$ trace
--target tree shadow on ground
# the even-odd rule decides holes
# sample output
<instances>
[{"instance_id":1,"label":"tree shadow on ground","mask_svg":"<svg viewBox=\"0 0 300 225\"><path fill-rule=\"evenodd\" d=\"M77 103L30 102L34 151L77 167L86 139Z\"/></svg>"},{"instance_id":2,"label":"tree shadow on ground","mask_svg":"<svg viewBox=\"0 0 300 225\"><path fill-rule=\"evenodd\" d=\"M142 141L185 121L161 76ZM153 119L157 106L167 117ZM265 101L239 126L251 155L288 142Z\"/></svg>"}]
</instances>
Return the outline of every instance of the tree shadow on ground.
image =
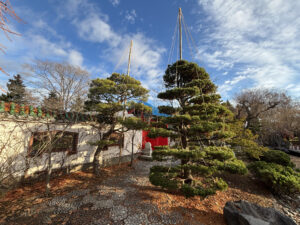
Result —
<instances>
[{"instance_id":1,"label":"tree shadow on ground","mask_svg":"<svg viewBox=\"0 0 300 225\"><path fill-rule=\"evenodd\" d=\"M251 194L262 195L271 195L270 191L264 183L256 179L251 175L250 174L246 175L231 174L225 173L219 176L220 177L225 180L230 188L239 189L240 191L247 192Z\"/></svg>"},{"instance_id":2,"label":"tree shadow on ground","mask_svg":"<svg viewBox=\"0 0 300 225\"><path fill-rule=\"evenodd\" d=\"M208 225L226 225L224 218L222 213L219 213L212 210L200 210L195 208L189 207L183 207L179 206L181 207L172 207L170 210L171 213L181 214L182 215L184 220L184 224L195 225L201 225L199 224Z\"/></svg>"}]
</instances>

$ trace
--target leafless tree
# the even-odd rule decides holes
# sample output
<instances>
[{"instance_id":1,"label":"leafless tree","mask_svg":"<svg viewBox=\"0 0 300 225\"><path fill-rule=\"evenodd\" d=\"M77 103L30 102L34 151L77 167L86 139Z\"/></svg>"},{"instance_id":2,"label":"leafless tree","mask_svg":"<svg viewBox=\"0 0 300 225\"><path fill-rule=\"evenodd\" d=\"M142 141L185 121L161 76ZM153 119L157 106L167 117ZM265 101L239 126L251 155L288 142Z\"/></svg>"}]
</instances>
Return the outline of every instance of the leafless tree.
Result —
<instances>
[{"instance_id":1,"label":"leafless tree","mask_svg":"<svg viewBox=\"0 0 300 225\"><path fill-rule=\"evenodd\" d=\"M79 95L82 99L86 94L87 90L89 81L89 73L79 67L74 66L66 63L62 63L46 61L37 61L30 65L24 65L31 71L29 79L32 86L39 90L42 96L46 96L51 93L55 93L58 99L60 110L67 111L71 110L77 102Z\"/></svg>"},{"instance_id":2,"label":"leafless tree","mask_svg":"<svg viewBox=\"0 0 300 225\"><path fill-rule=\"evenodd\" d=\"M287 104L283 105L279 105L279 106L265 113L262 117L262 130L260 134L260 138L264 144L274 147L288 147L289 141L295 137L300 138L300 104L295 100L290 100Z\"/></svg>"},{"instance_id":3,"label":"leafless tree","mask_svg":"<svg viewBox=\"0 0 300 225\"><path fill-rule=\"evenodd\" d=\"M284 105L288 103L290 99L285 93L267 89L250 89L238 94L237 94L235 99L237 103L236 109L237 111L237 118L245 118L246 123L245 126L247 128L251 128L254 124L260 120L263 114L279 106L280 105Z\"/></svg>"},{"instance_id":4,"label":"leafless tree","mask_svg":"<svg viewBox=\"0 0 300 225\"><path fill-rule=\"evenodd\" d=\"M17 15L13 9L11 5L9 0L2 0L4 1L0 1L0 31L1 29L10 41L9 34L17 35L21 35L13 31L8 27L9 19L10 18L12 18L20 22L22 21ZM0 43L0 51L4 53L5 53L5 46ZM8 76L10 75L0 66L0 71ZM5 93L5 91L0 85L0 90Z\"/></svg>"}]
</instances>

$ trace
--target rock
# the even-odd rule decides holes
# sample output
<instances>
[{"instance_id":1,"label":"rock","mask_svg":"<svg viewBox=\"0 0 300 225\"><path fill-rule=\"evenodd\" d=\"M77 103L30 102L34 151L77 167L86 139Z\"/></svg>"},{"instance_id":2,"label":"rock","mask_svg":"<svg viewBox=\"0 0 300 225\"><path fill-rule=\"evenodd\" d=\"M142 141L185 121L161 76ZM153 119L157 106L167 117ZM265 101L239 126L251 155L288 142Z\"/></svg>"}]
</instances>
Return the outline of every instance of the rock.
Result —
<instances>
[{"instance_id":1,"label":"rock","mask_svg":"<svg viewBox=\"0 0 300 225\"><path fill-rule=\"evenodd\" d=\"M250 203L246 201L238 201L234 202L227 202L225 206L223 211L224 213L224 217L228 225L297 225L292 219L276 210L273 208L265 208L255 204Z\"/></svg>"},{"instance_id":2,"label":"rock","mask_svg":"<svg viewBox=\"0 0 300 225\"><path fill-rule=\"evenodd\" d=\"M142 152L142 156L141 154L139 158L143 160L147 160L151 161L152 159L152 149L151 144L150 142L146 142L144 150Z\"/></svg>"}]
</instances>

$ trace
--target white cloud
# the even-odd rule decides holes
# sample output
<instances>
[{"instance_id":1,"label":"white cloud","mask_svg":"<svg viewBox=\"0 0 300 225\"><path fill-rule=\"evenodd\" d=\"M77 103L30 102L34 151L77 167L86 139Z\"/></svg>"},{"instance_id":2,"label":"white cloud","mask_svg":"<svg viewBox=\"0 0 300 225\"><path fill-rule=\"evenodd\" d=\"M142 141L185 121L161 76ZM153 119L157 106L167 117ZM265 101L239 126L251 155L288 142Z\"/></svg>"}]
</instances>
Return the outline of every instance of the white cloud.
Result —
<instances>
[{"instance_id":1,"label":"white cloud","mask_svg":"<svg viewBox=\"0 0 300 225\"><path fill-rule=\"evenodd\" d=\"M127 10L125 13L125 19L131 23L132 24L134 24L137 17L137 14L135 10L133 9L130 11Z\"/></svg>"},{"instance_id":2,"label":"white cloud","mask_svg":"<svg viewBox=\"0 0 300 225\"><path fill-rule=\"evenodd\" d=\"M120 4L120 0L109 0L112 4L112 5L116 7L117 6Z\"/></svg>"},{"instance_id":3,"label":"white cloud","mask_svg":"<svg viewBox=\"0 0 300 225\"><path fill-rule=\"evenodd\" d=\"M162 55L165 51L165 49L159 45L156 41L146 36L142 33L126 33L117 31L112 28L108 21L108 17L105 15L100 15L100 17L96 11L91 11L90 14L85 16L85 18L80 20L76 16L73 20L73 23L77 28L79 36L84 40L96 43L106 44L107 48L102 52L106 60L110 61L113 65L117 65L119 62L118 70L109 72L120 72L127 73L127 64L130 41L133 40L133 44L131 60L131 75L136 78L141 80L143 84L150 88L154 89L158 87L156 81L159 82L157 79L163 75L163 71L161 68ZM133 10L130 14L134 18L126 18L133 23L137 13Z\"/></svg>"},{"instance_id":4,"label":"white cloud","mask_svg":"<svg viewBox=\"0 0 300 225\"><path fill-rule=\"evenodd\" d=\"M83 57L81 53L75 50L71 50L69 53L69 55L68 60L70 64L77 66L82 67L83 63Z\"/></svg>"},{"instance_id":5,"label":"white cloud","mask_svg":"<svg viewBox=\"0 0 300 225\"><path fill-rule=\"evenodd\" d=\"M11 75L18 73L22 74L25 73L24 69L22 65L27 63L31 64L35 60L41 60L64 61L68 62L71 64L82 67L83 61L83 56L79 51L74 49L70 43L63 41L59 38L55 40L50 40L50 38L45 36L41 34L40 29L43 27L47 27L44 23L39 21L38 26L34 25L34 27L23 33L22 36L14 37L12 41L4 41L5 46L10 50L5 54L0 54L0 65Z\"/></svg>"},{"instance_id":6,"label":"white cloud","mask_svg":"<svg viewBox=\"0 0 300 225\"><path fill-rule=\"evenodd\" d=\"M110 48L107 53L110 57L111 62L116 66L118 62L120 63L119 68L116 72L120 72L127 73L127 64L129 49L130 41L133 41L132 53L131 58L131 70L130 74L137 79L141 80L145 86L149 88L154 89L160 88L158 84L162 83L160 79L164 72L161 68L162 55L165 51L165 49L157 46L155 41L147 37L141 33L135 34L127 34L122 37L121 43L117 46ZM120 62L118 61L122 58L124 59ZM126 57L121 57L125 54Z\"/></svg>"},{"instance_id":7,"label":"white cloud","mask_svg":"<svg viewBox=\"0 0 300 225\"><path fill-rule=\"evenodd\" d=\"M230 98L228 91L229 92L235 87L233 86L244 80L248 78L248 76L246 75L240 75L235 77L231 80L226 80L223 84L218 87L218 92L222 94L222 97L227 99Z\"/></svg>"},{"instance_id":8,"label":"white cloud","mask_svg":"<svg viewBox=\"0 0 300 225\"><path fill-rule=\"evenodd\" d=\"M297 87L292 90L296 90L300 85L300 19L299 15L300 7L300 1L288 0L263 0L259 1L253 0L246 1L238 0L198 0L200 5L208 15L209 21L209 34L206 38L206 45L199 48L201 48L198 58L205 61L210 66L219 70L228 69L232 71L236 71L236 76L240 77L241 73L247 73L247 79L250 79L256 87L283 88L292 83ZM235 86L235 77L229 82L224 84L223 90L228 90L233 88L227 87L230 83ZM296 96L300 94L294 91L290 93Z\"/></svg>"},{"instance_id":9,"label":"white cloud","mask_svg":"<svg viewBox=\"0 0 300 225\"><path fill-rule=\"evenodd\" d=\"M94 42L102 43L103 42L110 42L110 44L114 46L118 45L121 39L111 28L110 25L94 13L91 13L88 17L81 21L75 20L74 24L78 27L78 31L80 36L82 39Z\"/></svg>"},{"instance_id":10,"label":"white cloud","mask_svg":"<svg viewBox=\"0 0 300 225\"><path fill-rule=\"evenodd\" d=\"M68 54L66 50L61 46L57 43L52 42L47 39L43 36L39 35L30 35L30 40L31 38L32 42L27 43L33 46L32 47L35 49L34 51L38 50L40 53L39 55L35 55L37 56L44 57L48 55L49 56L55 56L66 57Z\"/></svg>"},{"instance_id":11,"label":"white cloud","mask_svg":"<svg viewBox=\"0 0 300 225\"><path fill-rule=\"evenodd\" d=\"M243 75L239 75L241 76L234 77L234 79L233 80L229 80L225 81L225 84L229 84L232 85L236 84L241 81L247 78L247 76Z\"/></svg>"}]
</instances>

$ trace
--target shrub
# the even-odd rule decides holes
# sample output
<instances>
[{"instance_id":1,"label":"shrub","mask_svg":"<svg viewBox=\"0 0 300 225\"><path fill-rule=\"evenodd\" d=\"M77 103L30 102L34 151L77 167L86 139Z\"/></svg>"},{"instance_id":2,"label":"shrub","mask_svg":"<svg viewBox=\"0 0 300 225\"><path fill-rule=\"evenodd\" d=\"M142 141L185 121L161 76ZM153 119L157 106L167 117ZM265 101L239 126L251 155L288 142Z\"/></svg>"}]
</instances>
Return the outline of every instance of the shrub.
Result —
<instances>
[{"instance_id":1,"label":"shrub","mask_svg":"<svg viewBox=\"0 0 300 225\"><path fill-rule=\"evenodd\" d=\"M223 167L221 168L225 171L235 174L243 174L241 175L247 174L248 171L246 166L243 161L239 160L235 160L237 159L230 161L226 163L224 163Z\"/></svg>"},{"instance_id":2,"label":"shrub","mask_svg":"<svg viewBox=\"0 0 300 225\"><path fill-rule=\"evenodd\" d=\"M175 173L166 173L168 174L161 172L151 172L149 178L150 181L153 185L163 187L161 188L165 188L171 191L178 189L179 185L179 181L173 178L178 175Z\"/></svg>"},{"instance_id":3,"label":"shrub","mask_svg":"<svg viewBox=\"0 0 300 225\"><path fill-rule=\"evenodd\" d=\"M208 183L210 183L211 184L207 187L204 187L199 185L197 186L193 186L185 184L182 185L181 188L182 193L188 198L188 197L192 197L198 195L203 197L207 197L209 195L214 195L218 189L219 190L222 191L227 189L228 186L226 182L220 178L216 178L214 179L209 179Z\"/></svg>"},{"instance_id":4,"label":"shrub","mask_svg":"<svg viewBox=\"0 0 300 225\"><path fill-rule=\"evenodd\" d=\"M262 161L256 161L258 162L254 162L249 165L249 169L261 180L267 185L270 186L275 193L286 193L284 194L299 193L300 191L300 173L295 171L290 167L284 166L274 163L270 163Z\"/></svg>"},{"instance_id":5,"label":"shrub","mask_svg":"<svg viewBox=\"0 0 300 225\"><path fill-rule=\"evenodd\" d=\"M251 131L252 130L246 129L244 127L244 122L242 121L238 121L238 120L231 124L231 129L238 135L231 140L227 142L232 146L240 146L243 153L245 153L247 157L248 158L252 160L259 160L260 158L264 153L270 149L267 148L259 145L257 142L258 135L254 135Z\"/></svg>"},{"instance_id":6,"label":"shrub","mask_svg":"<svg viewBox=\"0 0 300 225\"><path fill-rule=\"evenodd\" d=\"M222 179L220 178L216 178L214 182L215 186L216 191L217 190L221 190L222 191L227 189L228 188L228 184Z\"/></svg>"},{"instance_id":7,"label":"shrub","mask_svg":"<svg viewBox=\"0 0 300 225\"><path fill-rule=\"evenodd\" d=\"M154 166L150 168L150 173L160 172L163 173L176 173L180 172L180 168L178 167L172 167L158 166Z\"/></svg>"},{"instance_id":8,"label":"shrub","mask_svg":"<svg viewBox=\"0 0 300 225\"><path fill-rule=\"evenodd\" d=\"M204 150L206 154L206 158L210 158L215 159L222 161L235 158L234 152L230 148L226 147L222 147L210 146L209 147L205 147Z\"/></svg>"},{"instance_id":9,"label":"shrub","mask_svg":"<svg viewBox=\"0 0 300 225\"><path fill-rule=\"evenodd\" d=\"M267 162L279 164L283 166L287 166L294 167L295 165L291 162L290 157L289 155L284 152L277 150L270 150L266 152L265 151L261 159L262 160Z\"/></svg>"}]
</instances>

